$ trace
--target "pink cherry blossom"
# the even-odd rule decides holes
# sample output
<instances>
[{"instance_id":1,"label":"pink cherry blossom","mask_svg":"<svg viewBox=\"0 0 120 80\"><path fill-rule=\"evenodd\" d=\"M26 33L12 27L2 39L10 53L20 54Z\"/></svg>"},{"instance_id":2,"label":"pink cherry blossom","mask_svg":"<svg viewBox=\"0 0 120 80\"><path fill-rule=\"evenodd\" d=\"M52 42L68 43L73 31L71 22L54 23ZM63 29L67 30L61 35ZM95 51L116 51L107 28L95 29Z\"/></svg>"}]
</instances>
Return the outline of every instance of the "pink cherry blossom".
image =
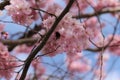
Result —
<instances>
[{"instance_id":1,"label":"pink cherry blossom","mask_svg":"<svg viewBox=\"0 0 120 80\"><path fill-rule=\"evenodd\" d=\"M82 53L79 53L75 54L71 56L68 55L66 61L67 67L69 71L74 72L81 72L81 73L89 71L91 67L90 68L90 63L88 59L84 58L82 55Z\"/></svg>"},{"instance_id":2,"label":"pink cherry blossom","mask_svg":"<svg viewBox=\"0 0 120 80\"><path fill-rule=\"evenodd\" d=\"M32 48L34 48L32 46L28 46L24 44L22 45L17 46L14 50L16 53L30 53Z\"/></svg>"},{"instance_id":3,"label":"pink cherry blossom","mask_svg":"<svg viewBox=\"0 0 120 80\"><path fill-rule=\"evenodd\" d=\"M3 31L5 30L4 29L5 25L1 23L0 24L0 39L2 39L6 37L8 37L8 33ZM3 35L3 33L4 33L4 34Z\"/></svg>"},{"instance_id":4,"label":"pink cherry blossom","mask_svg":"<svg viewBox=\"0 0 120 80\"><path fill-rule=\"evenodd\" d=\"M0 77L4 77L8 80L12 77L14 69L14 68L17 64L14 58L15 57L12 57L8 51L6 46L4 46L1 42L0 45Z\"/></svg>"},{"instance_id":5,"label":"pink cherry blossom","mask_svg":"<svg viewBox=\"0 0 120 80\"><path fill-rule=\"evenodd\" d=\"M96 78L96 79L100 79L100 75L101 73L102 77L101 76L102 80L104 80L107 74L106 73L103 69L103 71L100 71L98 68L97 71L96 69L94 73Z\"/></svg>"},{"instance_id":6,"label":"pink cherry blossom","mask_svg":"<svg viewBox=\"0 0 120 80\"><path fill-rule=\"evenodd\" d=\"M78 3L78 6L75 6L77 5L76 1L73 6L75 7L72 7L73 9L74 12L74 9L78 9L78 7L79 5L80 10L85 10L91 3L91 5L95 2L92 0L77 0ZM66 3L70 2L68 1L70 0L66 0ZM81 3L82 3L82 4L81 5Z\"/></svg>"},{"instance_id":7,"label":"pink cherry blossom","mask_svg":"<svg viewBox=\"0 0 120 80\"><path fill-rule=\"evenodd\" d=\"M7 11L9 16L10 15L12 17L13 21L14 21L19 24L25 25L29 25L35 20L32 19L33 15L32 11L30 7L31 7L29 3L25 0L10 0L11 5L6 6L5 8Z\"/></svg>"},{"instance_id":8,"label":"pink cherry blossom","mask_svg":"<svg viewBox=\"0 0 120 80\"><path fill-rule=\"evenodd\" d=\"M97 0L95 4L93 5L97 11L98 11L104 8L109 7L115 7L120 5L120 4L119 0L108 0L110 1L104 0Z\"/></svg>"},{"instance_id":9,"label":"pink cherry blossom","mask_svg":"<svg viewBox=\"0 0 120 80\"><path fill-rule=\"evenodd\" d=\"M68 67L68 69L72 72L85 72L90 70L90 66L87 65L82 62L78 61L73 61L72 63L71 61Z\"/></svg>"},{"instance_id":10,"label":"pink cherry blossom","mask_svg":"<svg viewBox=\"0 0 120 80\"><path fill-rule=\"evenodd\" d=\"M37 59L33 61L32 64L33 67L36 75L36 77L37 75L39 80L41 77L45 72L45 67L39 62L41 61L38 61Z\"/></svg>"},{"instance_id":11,"label":"pink cherry blossom","mask_svg":"<svg viewBox=\"0 0 120 80\"><path fill-rule=\"evenodd\" d=\"M36 0L38 1L34 0L28 0L29 4L30 2L31 7L36 8L36 7L39 8L45 8L50 5L55 1L53 0Z\"/></svg>"},{"instance_id":12,"label":"pink cherry blossom","mask_svg":"<svg viewBox=\"0 0 120 80\"><path fill-rule=\"evenodd\" d=\"M50 15L51 14L54 14L55 14L58 9L62 9L62 7L56 3L54 3L48 7L46 11L49 12L50 14L45 13L47 14L44 15L44 19L47 19Z\"/></svg>"}]
</instances>

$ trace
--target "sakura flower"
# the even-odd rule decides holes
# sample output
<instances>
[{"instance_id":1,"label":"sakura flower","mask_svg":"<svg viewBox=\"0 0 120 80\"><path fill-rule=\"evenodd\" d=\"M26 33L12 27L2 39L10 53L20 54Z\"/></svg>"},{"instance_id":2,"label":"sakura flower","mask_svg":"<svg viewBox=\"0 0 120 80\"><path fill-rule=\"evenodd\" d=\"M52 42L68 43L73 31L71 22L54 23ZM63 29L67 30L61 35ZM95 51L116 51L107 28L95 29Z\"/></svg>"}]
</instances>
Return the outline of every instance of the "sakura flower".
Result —
<instances>
[{"instance_id":1,"label":"sakura flower","mask_svg":"<svg viewBox=\"0 0 120 80\"><path fill-rule=\"evenodd\" d=\"M33 61L32 64L33 67L36 75L37 75L39 80L41 77L45 72L45 67L39 62L41 61L38 61L37 59Z\"/></svg>"},{"instance_id":2,"label":"sakura flower","mask_svg":"<svg viewBox=\"0 0 120 80\"><path fill-rule=\"evenodd\" d=\"M101 77L102 79L103 80L104 80L107 74L106 73L103 69L101 72L98 68L96 71L95 69L94 75L95 73L96 80L100 79L100 76L103 76Z\"/></svg>"},{"instance_id":3,"label":"sakura flower","mask_svg":"<svg viewBox=\"0 0 120 80\"><path fill-rule=\"evenodd\" d=\"M94 1L92 0L79 0L75 1L70 11L74 13L75 15L80 12L78 12L79 8L81 12L82 12L90 6L88 5L93 5L94 3ZM68 1L70 0L65 0L66 3L70 2Z\"/></svg>"},{"instance_id":4,"label":"sakura flower","mask_svg":"<svg viewBox=\"0 0 120 80\"><path fill-rule=\"evenodd\" d=\"M16 53L30 53L30 52L32 48L32 46L28 46L24 44L22 45L17 46L14 50Z\"/></svg>"},{"instance_id":5,"label":"sakura flower","mask_svg":"<svg viewBox=\"0 0 120 80\"><path fill-rule=\"evenodd\" d=\"M90 66L85 64L85 63L78 61L74 61L70 63L69 64L68 69L72 72L86 72L90 70Z\"/></svg>"},{"instance_id":6,"label":"sakura flower","mask_svg":"<svg viewBox=\"0 0 120 80\"><path fill-rule=\"evenodd\" d=\"M52 14L55 14L58 9L62 9L62 7L56 3L54 3L48 7L46 11ZM50 14L45 14L44 17L44 19L47 19L49 15Z\"/></svg>"},{"instance_id":7,"label":"sakura flower","mask_svg":"<svg viewBox=\"0 0 120 80\"><path fill-rule=\"evenodd\" d=\"M48 6L54 2L54 0L28 0L29 4L30 2L31 7L36 8L36 7L39 8L46 8L46 6Z\"/></svg>"},{"instance_id":8,"label":"sakura flower","mask_svg":"<svg viewBox=\"0 0 120 80\"><path fill-rule=\"evenodd\" d=\"M82 53L80 53L76 54L75 54L71 56L67 55L66 62L66 63L68 70L74 73L75 72L80 72L81 73L89 71L91 67L90 68L90 64L89 60L83 57L82 54ZM77 54L80 54L82 55L80 57L80 55Z\"/></svg>"},{"instance_id":9,"label":"sakura flower","mask_svg":"<svg viewBox=\"0 0 120 80\"><path fill-rule=\"evenodd\" d=\"M120 5L120 4L119 0L108 0L110 1L104 0L97 0L95 4L93 5L97 11L98 11L104 8L111 7L116 7Z\"/></svg>"},{"instance_id":10,"label":"sakura flower","mask_svg":"<svg viewBox=\"0 0 120 80\"><path fill-rule=\"evenodd\" d=\"M17 64L15 61L15 60L9 53L6 46L4 46L1 42L0 45L0 77L3 77L8 80L11 78L14 70L14 68L13 70L14 66L18 65Z\"/></svg>"}]
</instances>

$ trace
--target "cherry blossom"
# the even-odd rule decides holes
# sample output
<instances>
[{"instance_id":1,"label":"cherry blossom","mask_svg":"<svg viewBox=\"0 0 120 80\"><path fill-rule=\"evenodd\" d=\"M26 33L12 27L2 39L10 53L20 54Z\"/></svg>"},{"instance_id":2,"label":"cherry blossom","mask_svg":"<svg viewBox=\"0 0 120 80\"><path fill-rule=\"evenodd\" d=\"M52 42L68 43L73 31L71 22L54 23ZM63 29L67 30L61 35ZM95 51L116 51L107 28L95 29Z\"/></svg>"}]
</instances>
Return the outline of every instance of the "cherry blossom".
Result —
<instances>
[{"instance_id":1,"label":"cherry blossom","mask_svg":"<svg viewBox=\"0 0 120 80\"><path fill-rule=\"evenodd\" d=\"M107 7L113 7L120 6L120 4L119 0L108 0L110 1L102 0L97 0L99 1L95 1L97 2L93 5L97 11Z\"/></svg>"},{"instance_id":2,"label":"cherry blossom","mask_svg":"<svg viewBox=\"0 0 120 80\"><path fill-rule=\"evenodd\" d=\"M54 14L55 14L58 9L62 9L62 7L56 3L54 3L48 7L46 11L49 12L50 14L45 13L47 14L44 15L44 19L47 19L50 15L51 14Z\"/></svg>"},{"instance_id":3,"label":"cherry blossom","mask_svg":"<svg viewBox=\"0 0 120 80\"><path fill-rule=\"evenodd\" d=\"M78 9L78 7L79 5L80 10L85 10L91 3L91 5L94 4L93 0L77 0L74 4L73 6L75 6L71 8L73 8L72 11L74 11L74 9ZM66 2L69 2L69 0L66 0ZM77 3L76 4L76 2L77 2ZM82 4L81 5L81 3L82 3ZM78 5L77 5L77 4L78 4Z\"/></svg>"},{"instance_id":4,"label":"cherry blossom","mask_svg":"<svg viewBox=\"0 0 120 80\"><path fill-rule=\"evenodd\" d=\"M69 71L74 72L81 72L81 73L89 71L91 67L90 68L90 63L88 59L84 58L82 55L82 53L76 53L78 54L74 54L71 58L71 56L67 56L66 62L67 64L67 69L68 67ZM81 59L81 60L80 61L80 59Z\"/></svg>"},{"instance_id":5,"label":"cherry blossom","mask_svg":"<svg viewBox=\"0 0 120 80\"><path fill-rule=\"evenodd\" d=\"M7 36L6 33L5 31L4 33L4 29L5 25L0 23L0 31L1 35L0 33L0 39L3 38L5 38Z\"/></svg>"},{"instance_id":6,"label":"cherry blossom","mask_svg":"<svg viewBox=\"0 0 120 80\"><path fill-rule=\"evenodd\" d=\"M44 66L40 63L40 61L38 61L37 59L32 62L32 65L34 68L35 73L38 79L42 78L42 75L45 73L45 69ZM42 60L41 61L42 61Z\"/></svg>"},{"instance_id":7,"label":"cherry blossom","mask_svg":"<svg viewBox=\"0 0 120 80\"><path fill-rule=\"evenodd\" d=\"M15 57L12 57L8 51L6 46L4 46L1 42L0 45L0 77L4 77L9 80L11 78L13 74L12 72L13 72L15 67L17 64L14 58Z\"/></svg>"},{"instance_id":8,"label":"cherry blossom","mask_svg":"<svg viewBox=\"0 0 120 80\"><path fill-rule=\"evenodd\" d=\"M24 44L22 45L17 46L14 50L16 53L29 53L31 51L32 47L33 46L28 46Z\"/></svg>"},{"instance_id":9,"label":"cherry blossom","mask_svg":"<svg viewBox=\"0 0 120 80\"><path fill-rule=\"evenodd\" d=\"M101 76L98 74L103 74L102 75L101 79L104 80L106 76L107 75L105 71L102 71L102 73L101 72L100 70L95 70L95 73L94 71L96 79L99 79L100 77Z\"/></svg>"},{"instance_id":10,"label":"cherry blossom","mask_svg":"<svg viewBox=\"0 0 120 80\"><path fill-rule=\"evenodd\" d=\"M34 0L28 0L28 1L32 7L37 8L35 7L40 8L45 8L45 7L50 5L55 1L53 0L36 0L38 1Z\"/></svg>"},{"instance_id":11,"label":"cherry blossom","mask_svg":"<svg viewBox=\"0 0 120 80\"><path fill-rule=\"evenodd\" d=\"M29 8L31 7L29 3L25 0L10 0L11 5L6 6L5 8L7 11L9 16L10 15L12 17L13 21L14 21L19 24L25 25L29 25L35 20L32 19L33 15L33 11Z\"/></svg>"}]
</instances>

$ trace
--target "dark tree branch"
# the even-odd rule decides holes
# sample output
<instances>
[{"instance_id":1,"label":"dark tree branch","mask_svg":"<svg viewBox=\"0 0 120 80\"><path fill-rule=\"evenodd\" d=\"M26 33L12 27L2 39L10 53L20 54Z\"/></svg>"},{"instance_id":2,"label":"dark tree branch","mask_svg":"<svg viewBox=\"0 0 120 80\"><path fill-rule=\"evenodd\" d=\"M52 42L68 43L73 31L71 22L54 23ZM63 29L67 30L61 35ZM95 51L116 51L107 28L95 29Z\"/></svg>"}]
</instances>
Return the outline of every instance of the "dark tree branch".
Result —
<instances>
[{"instance_id":1,"label":"dark tree branch","mask_svg":"<svg viewBox=\"0 0 120 80\"><path fill-rule=\"evenodd\" d=\"M13 40L1 40L1 42L5 45L11 46L12 45L17 46L18 45L30 43L33 44L37 42L38 40L38 38L23 38L25 39ZM104 48L105 49L109 47L113 47L120 46L120 45L116 45L108 46L110 45L106 45L103 47L104 46L97 48L89 48L85 49L85 50L93 52L98 52L102 50ZM113 39L113 38L112 37L112 39ZM111 42L111 41L110 40L110 42ZM42 55L41 54L41 56L42 56Z\"/></svg>"},{"instance_id":2,"label":"dark tree branch","mask_svg":"<svg viewBox=\"0 0 120 80\"><path fill-rule=\"evenodd\" d=\"M25 80L26 75L29 67L33 59L39 51L43 48L50 36L56 28L58 24L69 10L72 5L74 2L74 0L70 0L67 6L66 7L60 15L56 20L51 28L45 36L42 41L42 43L37 46L30 54L26 60L25 65L23 69L23 71L19 80Z\"/></svg>"},{"instance_id":3,"label":"dark tree branch","mask_svg":"<svg viewBox=\"0 0 120 80\"><path fill-rule=\"evenodd\" d=\"M13 40L1 40L1 42L5 45L18 45L30 43L34 43L37 42L38 38L23 38L25 39Z\"/></svg>"},{"instance_id":4,"label":"dark tree branch","mask_svg":"<svg viewBox=\"0 0 120 80\"><path fill-rule=\"evenodd\" d=\"M92 13L84 14L82 14L78 16L73 16L73 18L77 18L78 19L83 18L87 18L99 15L110 13L115 13L120 12L120 7L117 7L113 8L105 8L100 11Z\"/></svg>"},{"instance_id":5,"label":"dark tree branch","mask_svg":"<svg viewBox=\"0 0 120 80\"><path fill-rule=\"evenodd\" d=\"M33 35L38 33L41 29L43 29L41 25L35 25L34 29L29 30L26 36L26 34L22 34L24 35L22 36L17 40L21 39L20 40L25 38L29 38L33 36ZM18 45L10 45L8 49L10 51L11 51ZM34 39L33 38L33 40L34 40ZM7 45L7 44L6 43L6 45Z\"/></svg>"}]
</instances>

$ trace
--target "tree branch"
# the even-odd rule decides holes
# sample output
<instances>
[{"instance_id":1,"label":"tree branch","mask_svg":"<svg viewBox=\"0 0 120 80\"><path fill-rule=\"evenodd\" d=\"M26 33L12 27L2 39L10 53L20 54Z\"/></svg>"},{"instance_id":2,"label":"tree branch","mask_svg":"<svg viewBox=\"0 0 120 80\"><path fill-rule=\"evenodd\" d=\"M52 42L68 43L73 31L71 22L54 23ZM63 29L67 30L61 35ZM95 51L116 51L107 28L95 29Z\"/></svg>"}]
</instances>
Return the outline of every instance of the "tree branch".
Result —
<instances>
[{"instance_id":1,"label":"tree branch","mask_svg":"<svg viewBox=\"0 0 120 80\"><path fill-rule=\"evenodd\" d=\"M22 76L21 74L20 80L24 80L26 76L28 69L33 59L39 51L43 48L50 36L56 28L58 24L65 15L67 13L74 2L76 0L70 0L68 4L61 14L60 15L56 20L49 31L48 32L43 39L41 44L38 45L30 54L26 60L25 65L23 69Z\"/></svg>"},{"instance_id":2,"label":"tree branch","mask_svg":"<svg viewBox=\"0 0 120 80\"><path fill-rule=\"evenodd\" d=\"M21 40L25 38L29 38L33 36L33 35L38 33L39 31L43 29L44 28L40 25L35 25L34 29L28 31L27 35L25 34L22 35L24 36L21 36L18 40L20 39ZM11 51L18 45L10 45L8 50ZM7 44L6 43L6 45L7 45Z\"/></svg>"},{"instance_id":3,"label":"tree branch","mask_svg":"<svg viewBox=\"0 0 120 80\"><path fill-rule=\"evenodd\" d=\"M92 13L84 14L82 14L78 16L73 16L73 18L77 18L78 19L83 18L87 18L95 16L109 13L113 13L120 12L120 7L117 7L113 8L105 8L100 11Z\"/></svg>"},{"instance_id":4,"label":"tree branch","mask_svg":"<svg viewBox=\"0 0 120 80\"><path fill-rule=\"evenodd\" d=\"M23 38L25 39L13 40L1 40L1 42L5 45L12 46L10 45L18 46L16 45L26 44L30 44L28 43L33 44L38 41L38 38ZM104 46L97 48L89 48L85 49L85 50L93 52L98 52L102 50L103 48L106 49L107 47L118 46L120 45L111 45L113 46L109 46L105 47L107 46L102 47Z\"/></svg>"},{"instance_id":5,"label":"tree branch","mask_svg":"<svg viewBox=\"0 0 120 80\"><path fill-rule=\"evenodd\" d=\"M4 45L6 45L11 46L12 44L12 46L15 45L27 44L31 43L32 44L36 42L37 42L38 38L23 38L25 39L13 40L0 40Z\"/></svg>"}]
</instances>

